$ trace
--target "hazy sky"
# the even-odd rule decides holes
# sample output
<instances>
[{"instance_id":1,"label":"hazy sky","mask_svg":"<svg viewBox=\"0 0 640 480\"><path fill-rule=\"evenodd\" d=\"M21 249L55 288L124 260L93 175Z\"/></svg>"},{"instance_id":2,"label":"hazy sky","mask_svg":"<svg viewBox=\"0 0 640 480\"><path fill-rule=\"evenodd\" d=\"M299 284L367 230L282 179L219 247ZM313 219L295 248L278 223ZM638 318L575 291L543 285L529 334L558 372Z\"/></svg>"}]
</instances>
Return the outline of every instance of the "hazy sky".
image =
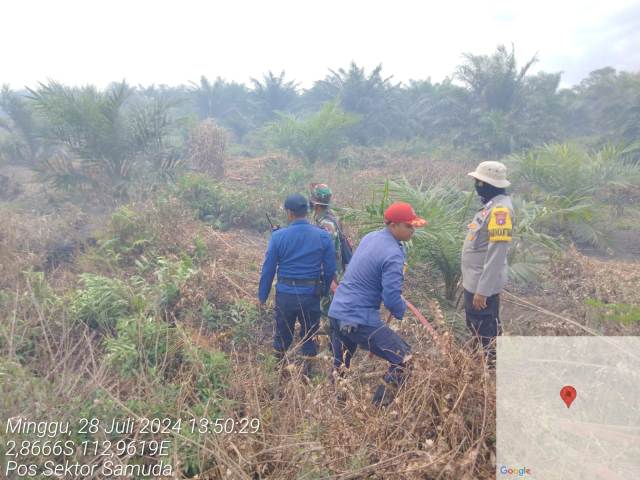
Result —
<instances>
[{"instance_id":1,"label":"hazy sky","mask_svg":"<svg viewBox=\"0 0 640 480\"><path fill-rule=\"evenodd\" d=\"M51 78L70 84L92 83L100 86L125 77L131 84L180 84L198 80L201 75L245 82L268 71L286 70L287 76L308 87L313 80L325 77L329 68L346 67L352 59L369 69L382 62L383 72L399 81L430 77L437 81L452 73L463 52L490 54L498 44L514 44L521 64L537 53L540 61L534 70L564 71L563 83L574 84L592 70L608 65L623 70L640 70L640 0L579 0L496 1L321 0L200 0L103 0L3 0L0 4L0 82L18 88Z\"/></svg>"}]
</instances>

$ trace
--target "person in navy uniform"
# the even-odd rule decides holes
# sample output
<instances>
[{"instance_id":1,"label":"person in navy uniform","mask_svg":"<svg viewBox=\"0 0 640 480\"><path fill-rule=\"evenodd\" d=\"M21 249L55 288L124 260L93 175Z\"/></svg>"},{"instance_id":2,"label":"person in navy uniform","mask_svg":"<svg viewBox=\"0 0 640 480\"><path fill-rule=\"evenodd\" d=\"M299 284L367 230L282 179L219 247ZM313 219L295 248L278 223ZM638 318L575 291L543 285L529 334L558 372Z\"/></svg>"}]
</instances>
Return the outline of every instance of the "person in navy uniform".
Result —
<instances>
[{"instance_id":1,"label":"person in navy uniform","mask_svg":"<svg viewBox=\"0 0 640 480\"><path fill-rule=\"evenodd\" d=\"M300 325L300 332L302 343L303 373L309 375L312 369L310 360L316 356L318 351L315 337L318 330L321 313L320 298L327 295L336 272L336 256L332 238L326 231L311 224L307 221L308 201L300 194L296 193L288 196L284 203L284 208L287 213L288 227L274 231L268 245L261 273L258 296L260 302L263 306L268 298L274 278L277 274L275 310L275 323L273 345L275 356L281 361L292 343L296 320Z\"/></svg>"}]
</instances>

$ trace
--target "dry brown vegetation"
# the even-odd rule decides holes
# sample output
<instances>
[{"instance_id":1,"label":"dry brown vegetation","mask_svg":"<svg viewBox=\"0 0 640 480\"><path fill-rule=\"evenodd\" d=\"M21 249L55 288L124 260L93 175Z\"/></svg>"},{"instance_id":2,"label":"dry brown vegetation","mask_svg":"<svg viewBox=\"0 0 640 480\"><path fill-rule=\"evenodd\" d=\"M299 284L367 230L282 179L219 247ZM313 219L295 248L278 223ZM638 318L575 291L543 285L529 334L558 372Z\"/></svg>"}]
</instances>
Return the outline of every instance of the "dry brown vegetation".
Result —
<instances>
[{"instance_id":1,"label":"dry brown vegetation","mask_svg":"<svg viewBox=\"0 0 640 480\"><path fill-rule=\"evenodd\" d=\"M211 175L215 178L222 178L224 174L224 161L229 140L229 135L227 131L219 126L211 119L206 119L199 124L192 132L188 148L190 160L193 167L198 171Z\"/></svg>"},{"instance_id":2,"label":"dry brown vegetation","mask_svg":"<svg viewBox=\"0 0 640 480\"><path fill-rule=\"evenodd\" d=\"M216 446L224 451L217 455L219 466L216 473L222 478L248 478L230 472L256 472L255 478L391 478L408 479L431 478L490 478L493 470L491 462L494 445L494 379L481 368L482 360L461 350L446 359L434 354L425 331L413 329L411 337L416 351L411 379L401 390L394 403L386 408L374 408L369 401L372 389L383 374L385 366L362 352L355 358L353 372L333 386L322 377L311 384L305 383L296 366L266 375L249 362L238 361L234 373L235 385L230 395L242 405L243 413L258 416L266 425L260 435L219 441ZM324 372L329 371L330 361L322 361Z\"/></svg>"},{"instance_id":3,"label":"dry brown vegetation","mask_svg":"<svg viewBox=\"0 0 640 480\"><path fill-rule=\"evenodd\" d=\"M596 298L605 303L630 303L636 301L640 287L640 270L637 263L612 260L604 261L600 259L587 257L572 247L552 268L551 273L558 282L563 294L579 303L588 298Z\"/></svg>"}]
</instances>

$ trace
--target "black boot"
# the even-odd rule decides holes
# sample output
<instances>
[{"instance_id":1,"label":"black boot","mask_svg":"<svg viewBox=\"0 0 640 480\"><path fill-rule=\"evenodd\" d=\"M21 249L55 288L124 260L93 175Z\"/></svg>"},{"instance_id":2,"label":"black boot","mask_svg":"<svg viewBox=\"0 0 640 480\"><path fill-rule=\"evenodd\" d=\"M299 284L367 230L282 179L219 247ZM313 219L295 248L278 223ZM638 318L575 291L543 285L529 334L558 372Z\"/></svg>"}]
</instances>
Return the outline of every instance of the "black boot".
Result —
<instances>
[{"instance_id":1,"label":"black boot","mask_svg":"<svg viewBox=\"0 0 640 480\"><path fill-rule=\"evenodd\" d=\"M316 359L315 357L303 356L301 374L309 379L310 379L316 374L316 370L315 363Z\"/></svg>"},{"instance_id":2,"label":"black boot","mask_svg":"<svg viewBox=\"0 0 640 480\"><path fill-rule=\"evenodd\" d=\"M387 406L392 403L395 397L395 390L381 383L376 389L372 398L372 404L376 406Z\"/></svg>"}]
</instances>

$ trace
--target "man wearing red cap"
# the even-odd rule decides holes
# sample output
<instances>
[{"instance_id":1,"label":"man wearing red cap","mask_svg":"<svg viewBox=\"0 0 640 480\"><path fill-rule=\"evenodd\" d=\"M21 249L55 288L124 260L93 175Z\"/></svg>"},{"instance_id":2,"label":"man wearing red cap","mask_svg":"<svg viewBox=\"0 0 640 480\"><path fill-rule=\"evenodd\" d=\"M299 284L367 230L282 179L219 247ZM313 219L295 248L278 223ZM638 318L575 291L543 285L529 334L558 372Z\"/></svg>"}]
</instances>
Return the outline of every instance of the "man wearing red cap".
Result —
<instances>
[{"instance_id":1,"label":"man wearing red cap","mask_svg":"<svg viewBox=\"0 0 640 480\"><path fill-rule=\"evenodd\" d=\"M359 346L388 361L390 365L384 380L386 384L378 385L372 401L377 405L387 405L394 397L387 387L399 387L404 380L406 373L406 362L410 357L411 347L380 319L380 306L381 302L395 318L402 319L407 306L402 296L405 255L400 242L410 240L416 228L426 225L426 221L418 216L410 204L398 202L391 205L384 213L385 228L368 234L362 239L335 294L329 312L335 369L349 368L351 358Z\"/></svg>"}]
</instances>

